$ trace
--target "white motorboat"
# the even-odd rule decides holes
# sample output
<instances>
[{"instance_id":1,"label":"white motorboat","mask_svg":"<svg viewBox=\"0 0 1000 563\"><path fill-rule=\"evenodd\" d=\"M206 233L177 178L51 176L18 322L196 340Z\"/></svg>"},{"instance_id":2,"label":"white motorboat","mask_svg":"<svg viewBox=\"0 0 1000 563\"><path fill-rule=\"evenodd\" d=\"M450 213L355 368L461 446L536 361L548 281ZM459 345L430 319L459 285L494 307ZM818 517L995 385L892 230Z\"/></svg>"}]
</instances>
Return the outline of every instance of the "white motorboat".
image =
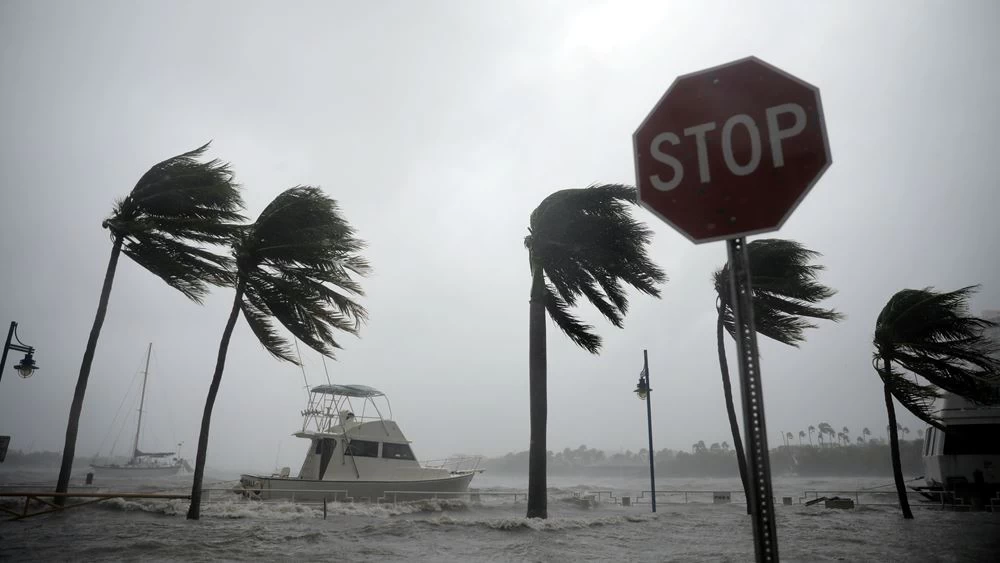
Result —
<instances>
[{"instance_id":1,"label":"white motorboat","mask_svg":"<svg viewBox=\"0 0 1000 563\"><path fill-rule=\"evenodd\" d=\"M91 464L91 467L99 477L119 478L141 480L173 476L183 469L191 470L190 466L174 452L144 452L138 449L142 426L142 420L152 343L150 343L147 352L139 405L137 425L131 455L128 461L122 464Z\"/></svg>"},{"instance_id":2,"label":"white motorboat","mask_svg":"<svg viewBox=\"0 0 1000 563\"><path fill-rule=\"evenodd\" d=\"M928 427L924 434L923 458L925 486L913 488L930 494L926 495L930 501L978 505L988 509L1000 506L1000 384L993 385L994 399L990 404L977 404L955 394L947 393L938 399L939 417L944 429ZM1000 311L983 311L982 317L996 324L985 329L985 335L992 340L1000 352Z\"/></svg>"},{"instance_id":3,"label":"white motorboat","mask_svg":"<svg viewBox=\"0 0 1000 563\"><path fill-rule=\"evenodd\" d=\"M925 432L923 451L924 476L927 486L932 489L949 490L978 485L1000 490L1000 405L979 405L953 394L946 394L941 401L939 415L945 431L929 426Z\"/></svg>"},{"instance_id":4,"label":"white motorboat","mask_svg":"<svg viewBox=\"0 0 1000 563\"><path fill-rule=\"evenodd\" d=\"M244 474L235 488L236 492L258 499L284 499L296 501L407 501L466 491L474 476L483 470L478 469L479 458L463 458L423 464L419 462L406 438L392 417L388 398L381 392L368 386L328 384L312 387L306 410L302 411L303 427L293 435L309 441L309 447L297 476L291 476L287 466L274 476ZM389 418L384 418L375 398L388 409ZM357 410L351 401L362 403Z\"/></svg>"}]
</instances>

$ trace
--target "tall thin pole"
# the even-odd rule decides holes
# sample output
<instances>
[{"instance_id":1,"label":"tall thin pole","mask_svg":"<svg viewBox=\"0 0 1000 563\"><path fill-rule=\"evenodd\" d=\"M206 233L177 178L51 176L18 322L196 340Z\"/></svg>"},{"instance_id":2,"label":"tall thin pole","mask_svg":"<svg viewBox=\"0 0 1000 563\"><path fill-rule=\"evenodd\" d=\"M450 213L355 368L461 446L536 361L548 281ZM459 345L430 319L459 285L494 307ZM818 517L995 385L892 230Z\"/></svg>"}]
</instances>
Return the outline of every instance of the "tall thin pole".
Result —
<instances>
[{"instance_id":1,"label":"tall thin pole","mask_svg":"<svg viewBox=\"0 0 1000 563\"><path fill-rule=\"evenodd\" d=\"M144 404L144 399L148 374L152 343L150 343L148 347L143 380L139 410L136 435L135 437L133 451L133 459L137 458L138 450L138 446L140 437L142 416Z\"/></svg>"},{"instance_id":2,"label":"tall thin pole","mask_svg":"<svg viewBox=\"0 0 1000 563\"><path fill-rule=\"evenodd\" d=\"M3 370L5 367L9 349L14 332L17 325L16 321L11 321L10 327L3 350L2 355L2 359L0 359L0 380L2 380Z\"/></svg>"},{"instance_id":3,"label":"tall thin pole","mask_svg":"<svg viewBox=\"0 0 1000 563\"><path fill-rule=\"evenodd\" d=\"M649 384L648 351L644 349L644 367L643 371L646 382L647 392L647 420L649 448L648 454L649 458L651 491L652 490L651 504L652 512L656 513L656 493L655 484L653 439L651 417L651 390Z\"/></svg>"},{"instance_id":4,"label":"tall thin pole","mask_svg":"<svg viewBox=\"0 0 1000 563\"><path fill-rule=\"evenodd\" d=\"M751 276L746 238L728 239L727 246L731 300L734 316L736 349L739 361L742 407L744 418L744 441L748 456L748 500L750 504L757 562L775 562L779 560L774 511L761 375L753 310Z\"/></svg>"}]
</instances>

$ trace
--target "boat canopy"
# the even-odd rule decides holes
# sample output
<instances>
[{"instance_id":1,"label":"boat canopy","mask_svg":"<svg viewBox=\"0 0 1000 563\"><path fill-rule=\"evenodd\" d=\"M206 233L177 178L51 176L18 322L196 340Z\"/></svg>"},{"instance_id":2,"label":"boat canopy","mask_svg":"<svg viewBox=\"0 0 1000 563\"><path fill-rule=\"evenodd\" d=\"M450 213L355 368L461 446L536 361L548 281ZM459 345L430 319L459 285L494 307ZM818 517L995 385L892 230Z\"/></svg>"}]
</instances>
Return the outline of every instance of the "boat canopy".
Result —
<instances>
[{"instance_id":1,"label":"boat canopy","mask_svg":"<svg viewBox=\"0 0 1000 563\"><path fill-rule=\"evenodd\" d=\"M384 396L384 393L368 386L362 385L345 385L329 384L317 386L312 388L312 393L339 395L348 397L365 398Z\"/></svg>"}]
</instances>

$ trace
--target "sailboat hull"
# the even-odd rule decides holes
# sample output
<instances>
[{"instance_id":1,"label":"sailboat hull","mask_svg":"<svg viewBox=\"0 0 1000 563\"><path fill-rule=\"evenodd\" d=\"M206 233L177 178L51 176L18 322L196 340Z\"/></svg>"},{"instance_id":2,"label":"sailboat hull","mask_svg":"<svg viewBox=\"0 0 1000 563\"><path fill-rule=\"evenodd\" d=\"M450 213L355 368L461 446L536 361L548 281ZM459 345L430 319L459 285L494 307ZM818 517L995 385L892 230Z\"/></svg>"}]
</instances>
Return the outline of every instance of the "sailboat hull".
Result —
<instances>
[{"instance_id":1,"label":"sailboat hull","mask_svg":"<svg viewBox=\"0 0 1000 563\"><path fill-rule=\"evenodd\" d=\"M124 478L142 480L153 478L166 477L174 476L180 472L183 467L180 463L173 465L90 465L97 475L101 477L116 478Z\"/></svg>"}]
</instances>

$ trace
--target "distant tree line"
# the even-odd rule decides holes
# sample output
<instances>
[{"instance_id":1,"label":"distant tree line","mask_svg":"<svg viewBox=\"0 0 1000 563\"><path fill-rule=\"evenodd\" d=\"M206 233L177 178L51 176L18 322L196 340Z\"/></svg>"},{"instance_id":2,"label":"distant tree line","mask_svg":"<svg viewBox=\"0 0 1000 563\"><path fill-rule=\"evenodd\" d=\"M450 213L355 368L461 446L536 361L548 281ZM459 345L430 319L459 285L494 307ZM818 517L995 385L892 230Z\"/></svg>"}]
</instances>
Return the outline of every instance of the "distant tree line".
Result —
<instances>
[{"instance_id":1,"label":"distant tree line","mask_svg":"<svg viewBox=\"0 0 1000 563\"><path fill-rule=\"evenodd\" d=\"M769 453L773 475L826 476L892 476L892 468L888 444L879 440L845 447L778 446ZM740 477L735 450L726 442L707 444L700 441L693 445L691 452L666 449L656 451L654 459L656 474L663 477L704 477L715 478ZM637 451L628 450L611 454L582 445L575 449L566 448L560 452L548 451L547 466L550 475L580 474L606 476L625 474L642 477L648 469L648 450L644 448ZM526 474L528 470L528 450L485 460L483 466L489 472L504 474ZM914 477L922 474L921 450L922 442L915 440L899 442L903 472Z\"/></svg>"}]
</instances>

